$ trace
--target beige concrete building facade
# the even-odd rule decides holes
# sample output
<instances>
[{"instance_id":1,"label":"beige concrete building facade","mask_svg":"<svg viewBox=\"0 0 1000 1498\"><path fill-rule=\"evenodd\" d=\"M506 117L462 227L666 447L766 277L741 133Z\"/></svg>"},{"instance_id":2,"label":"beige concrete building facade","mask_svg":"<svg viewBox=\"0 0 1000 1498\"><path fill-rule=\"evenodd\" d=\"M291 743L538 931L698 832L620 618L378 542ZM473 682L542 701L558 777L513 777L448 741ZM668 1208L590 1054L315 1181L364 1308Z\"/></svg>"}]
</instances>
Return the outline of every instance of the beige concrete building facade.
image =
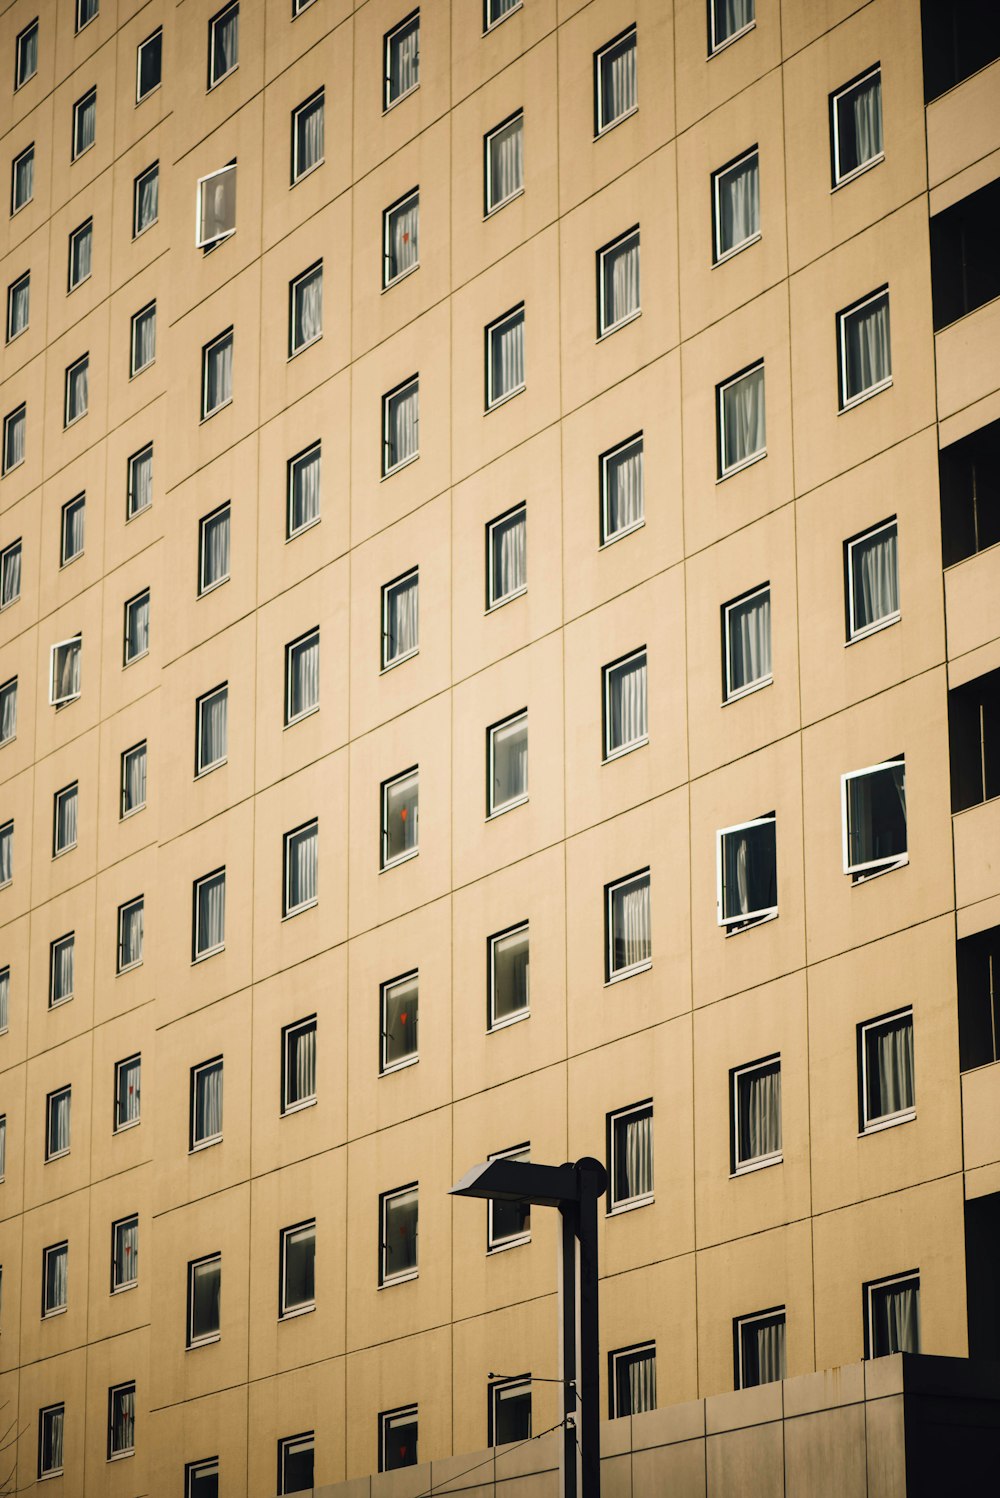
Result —
<instances>
[{"instance_id":1,"label":"beige concrete building facade","mask_svg":"<svg viewBox=\"0 0 1000 1498\"><path fill-rule=\"evenodd\" d=\"M1000 275L1000 35L993 19L926 0L233 0L13 0L0 11L0 261L7 319L0 361L0 1423L15 1423L17 1484L73 1495L272 1495L467 1453L559 1421L555 1214L495 1213L446 1194L468 1167L495 1152L607 1159L612 1188L601 1221L602 1401L616 1418L901 1351L999 1357L1000 1151L1000 822Z\"/></svg>"}]
</instances>

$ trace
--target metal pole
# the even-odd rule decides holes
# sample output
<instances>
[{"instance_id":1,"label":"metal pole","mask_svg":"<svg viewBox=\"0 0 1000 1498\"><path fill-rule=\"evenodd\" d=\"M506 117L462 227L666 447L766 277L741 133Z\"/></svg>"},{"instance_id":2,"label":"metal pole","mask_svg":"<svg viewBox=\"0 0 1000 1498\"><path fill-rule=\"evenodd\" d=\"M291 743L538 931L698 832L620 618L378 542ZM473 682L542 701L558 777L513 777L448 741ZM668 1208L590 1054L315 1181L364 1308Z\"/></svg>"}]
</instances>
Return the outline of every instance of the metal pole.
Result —
<instances>
[{"instance_id":1,"label":"metal pole","mask_svg":"<svg viewBox=\"0 0 1000 1498\"><path fill-rule=\"evenodd\" d=\"M585 1159L577 1164L580 1193L578 1216L579 1262L578 1296L579 1300L578 1381L582 1481L580 1498L600 1498L601 1476L600 1467L599 1346L597 1207L598 1198L604 1189L605 1173L600 1163Z\"/></svg>"},{"instance_id":2,"label":"metal pole","mask_svg":"<svg viewBox=\"0 0 1000 1498\"><path fill-rule=\"evenodd\" d=\"M579 1498L579 1470L577 1382L578 1371L577 1348L577 1243L578 1210L575 1203L565 1203L560 1206L560 1250L561 1266L559 1303L561 1328L560 1375L562 1387L564 1421L561 1466L561 1498Z\"/></svg>"}]
</instances>

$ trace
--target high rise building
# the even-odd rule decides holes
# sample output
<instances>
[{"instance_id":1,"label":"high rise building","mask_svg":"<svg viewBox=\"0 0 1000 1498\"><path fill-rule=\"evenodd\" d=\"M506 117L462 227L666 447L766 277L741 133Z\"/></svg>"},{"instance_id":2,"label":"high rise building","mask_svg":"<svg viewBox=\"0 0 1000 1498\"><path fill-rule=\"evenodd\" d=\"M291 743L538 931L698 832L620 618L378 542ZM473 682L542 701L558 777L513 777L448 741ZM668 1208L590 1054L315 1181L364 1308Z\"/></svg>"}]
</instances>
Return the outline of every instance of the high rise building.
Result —
<instances>
[{"instance_id":1,"label":"high rise building","mask_svg":"<svg viewBox=\"0 0 1000 1498\"><path fill-rule=\"evenodd\" d=\"M559 1421L554 1214L452 1200L449 1186L488 1155L606 1160L611 1184L601 1219L603 1400L609 1418L897 1352L1000 1356L1000 863L1000 26L991 7L927 0L383 0L7 0L0 16L0 255L7 306L0 379L0 1403L20 1486L60 1473L65 1494L273 1495L504 1443Z\"/></svg>"}]
</instances>

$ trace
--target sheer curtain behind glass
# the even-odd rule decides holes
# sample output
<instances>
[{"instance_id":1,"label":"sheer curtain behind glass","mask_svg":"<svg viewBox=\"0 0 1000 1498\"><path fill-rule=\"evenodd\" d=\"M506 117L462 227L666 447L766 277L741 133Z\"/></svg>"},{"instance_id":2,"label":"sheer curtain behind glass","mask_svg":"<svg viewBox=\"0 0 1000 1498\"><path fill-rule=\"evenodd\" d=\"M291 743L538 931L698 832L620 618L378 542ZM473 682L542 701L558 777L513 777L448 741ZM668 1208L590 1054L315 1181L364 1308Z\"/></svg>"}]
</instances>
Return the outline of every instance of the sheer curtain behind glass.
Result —
<instances>
[{"instance_id":1,"label":"sheer curtain behind glass","mask_svg":"<svg viewBox=\"0 0 1000 1498\"><path fill-rule=\"evenodd\" d=\"M68 1089L52 1096L49 1101L49 1154L51 1155L68 1150L70 1146L70 1113L71 1097Z\"/></svg>"},{"instance_id":2,"label":"sheer curtain behind glass","mask_svg":"<svg viewBox=\"0 0 1000 1498\"><path fill-rule=\"evenodd\" d=\"M516 118L493 132L489 138L489 197L488 208L497 207L523 189L523 115L519 114Z\"/></svg>"},{"instance_id":3,"label":"sheer curtain behind glass","mask_svg":"<svg viewBox=\"0 0 1000 1498\"><path fill-rule=\"evenodd\" d=\"M418 454L418 410L419 394L418 385L414 383L388 400L387 468L393 468Z\"/></svg>"},{"instance_id":4,"label":"sheer curtain behind glass","mask_svg":"<svg viewBox=\"0 0 1000 1498\"><path fill-rule=\"evenodd\" d=\"M217 1138L222 1132L223 1084L223 1064L221 1060L201 1069L196 1075L194 1134L195 1142Z\"/></svg>"},{"instance_id":5,"label":"sheer curtain behind glass","mask_svg":"<svg viewBox=\"0 0 1000 1498\"><path fill-rule=\"evenodd\" d=\"M727 171L720 173L717 179L718 209L718 255L723 255L759 234L759 158L757 151Z\"/></svg>"},{"instance_id":6,"label":"sheer curtain behind glass","mask_svg":"<svg viewBox=\"0 0 1000 1498\"><path fill-rule=\"evenodd\" d=\"M522 716L511 722L491 729L493 789L491 809L498 809L527 795L528 783L528 729L526 716Z\"/></svg>"},{"instance_id":7,"label":"sheer curtain behind glass","mask_svg":"<svg viewBox=\"0 0 1000 1498\"><path fill-rule=\"evenodd\" d=\"M490 330L490 400L491 404L522 388L525 382L524 359L524 313L523 308Z\"/></svg>"},{"instance_id":8,"label":"sheer curtain behind glass","mask_svg":"<svg viewBox=\"0 0 1000 1498\"><path fill-rule=\"evenodd\" d=\"M295 285L293 300L293 349L298 349L318 338L322 332L322 301L323 279L322 267L317 267L299 280Z\"/></svg>"},{"instance_id":9,"label":"sheer curtain behind glass","mask_svg":"<svg viewBox=\"0 0 1000 1498\"><path fill-rule=\"evenodd\" d=\"M0 561L0 605L5 607L20 598L21 586L22 554L21 542L17 542L5 550Z\"/></svg>"},{"instance_id":10,"label":"sheer curtain behind glass","mask_svg":"<svg viewBox=\"0 0 1000 1498\"><path fill-rule=\"evenodd\" d=\"M639 235L638 231L620 244L605 251L602 256L603 314L601 331L608 331L640 310Z\"/></svg>"},{"instance_id":11,"label":"sheer curtain behind glass","mask_svg":"<svg viewBox=\"0 0 1000 1498\"><path fill-rule=\"evenodd\" d=\"M390 37L389 59L388 102L392 102L417 85L419 78L419 15Z\"/></svg>"},{"instance_id":12,"label":"sheer curtain behind glass","mask_svg":"<svg viewBox=\"0 0 1000 1498\"><path fill-rule=\"evenodd\" d=\"M137 1279L138 1235L139 1231L138 1220L134 1219L117 1224L115 1230L115 1283L119 1285L131 1283Z\"/></svg>"},{"instance_id":13,"label":"sheer curtain behind glass","mask_svg":"<svg viewBox=\"0 0 1000 1498\"><path fill-rule=\"evenodd\" d=\"M601 127L612 123L637 108L636 38L634 33L603 53L600 59L601 108Z\"/></svg>"},{"instance_id":14,"label":"sheer curtain behind glass","mask_svg":"<svg viewBox=\"0 0 1000 1498\"><path fill-rule=\"evenodd\" d=\"M320 508L320 474L321 448L317 445L314 449L294 460L291 467L289 534L293 534L319 518Z\"/></svg>"},{"instance_id":15,"label":"sheer curtain behind glass","mask_svg":"<svg viewBox=\"0 0 1000 1498\"><path fill-rule=\"evenodd\" d=\"M23 408L19 411L11 414L4 422L4 472L24 462L25 454L26 424L26 413Z\"/></svg>"},{"instance_id":16,"label":"sheer curtain behind glass","mask_svg":"<svg viewBox=\"0 0 1000 1498\"><path fill-rule=\"evenodd\" d=\"M131 602L127 607L126 630L126 659L131 660L146 653L149 648L150 610L150 599L148 593Z\"/></svg>"},{"instance_id":17,"label":"sheer curtain behind glass","mask_svg":"<svg viewBox=\"0 0 1000 1498\"><path fill-rule=\"evenodd\" d=\"M497 602L524 589L526 585L526 512L522 509L497 523L491 529L491 602Z\"/></svg>"},{"instance_id":18,"label":"sheer curtain behind glass","mask_svg":"<svg viewBox=\"0 0 1000 1498\"><path fill-rule=\"evenodd\" d=\"M893 616L899 612L897 540L897 527L895 523L852 544L851 551L852 584L854 613L853 628L856 633L882 620Z\"/></svg>"},{"instance_id":19,"label":"sheer curtain behind glass","mask_svg":"<svg viewBox=\"0 0 1000 1498\"><path fill-rule=\"evenodd\" d=\"M317 706L319 699L319 651L320 637L317 633L309 638L292 646L289 651L289 694L288 709L289 721Z\"/></svg>"},{"instance_id":20,"label":"sheer curtain behind glass","mask_svg":"<svg viewBox=\"0 0 1000 1498\"><path fill-rule=\"evenodd\" d=\"M60 793L56 801L56 833L55 840L56 852L76 845L77 840L78 787L74 786Z\"/></svg>"},{"instance_id":21,"label":"sheer curtain behind glass","mask_svg":"<svg viewBox=\"0 0 1000 1498\"><path fill-rule=\"evenodd\" d=\"M883 293L860 309L843 317L844 356L845 362L845 399L850 400L883 383L891 377L890 323L888 293Z\"/></svg>"},{"instance_id":22,"label":"sheer curtain behind glass","mask_svg":"<svg viewBox=\"0 0 1000 1498\"><path fill-rule=\"evenodd\" d=\"M610 669L608 700L609 724L608 751L639 742L647 737L647 676L646 655L642 654L618 667Z\"/></svg>"},{"instance_id":23,"label":"sheer curtain behind glass","mask_svg":"<svg viewBox=\"0 0 1000 1498\"><path fill-rule=\"evenodd\" d=\"M653 1144L652 1109L650 1108L632 1116L616 1120L616 1165L615 1200L619 1202L650 1195L653 1190Z\"/></svg>"},{"instance_id":24,"label":"sheer curtain behind glass","mask_svg":"<svg viewBox=\"0 0 1000 1498\"><path fill-rule=\"evenodd\" d=\"M629 530L642 521L645 511L645 498L643 484L643 439L639 437L604 460L604 479L606 512L605 527L606 531L605 540L609 540L621 531Z\"/></svg>"},{"instance_id":25,"label":"sheer curtain behind glass","mask_svg":"<svg viewBox=\"0 0 1000 1498\"><path fill-rule=\"evenodd\" d=\"M24 277L12 287L9 300L8 317L8 339L12 338L28 327L30 306L30 281L29 277Z\"/></svg>"},{"instance_id":26,"label":"sheer curtain behind glass","mask_svg":"<svg viewBox=\"0 0 1000 1498\"><path fill-rule=\"evenodd\" d=\"M645 875L639 879L612 891L612 911L614 971L626 969L651 960L650 895L649 877Z\"/></svg>"},{"instance_id":27,"label":"sheer curtain behind glass","mask_svg":"<svg viewBox=\"0 0 1000 1498\"><path fill-rule=\"evenodd\" d=\"M915 1103L913 1026L912 1015L908 1014L866 1033L867 1050L868 1117L871 1121L913 1109Z\"/></svg>"},{"instance_id":28,"label":"sheer curtain behind glass","mask_svg":"<svg viewBox=\"0 0 1000 1498\"><path fill-rule=\"evenodd\" d=\"M223 946L225 925L225 874L221 873L202 882L198 889L197 918L197 950L199 954Z\"/></svg>"},{"instance_id":29,"label":"sheer curtain behind glass","mask_svg":"<svg viewBox=\"0 0 1000 1498\"><path fill-rule=\"evenodd\" d=\"M838 178L843 178L883 153L881 75L879 70L841 95L837 101L837 118Z\"/></svg>"},{"instance_id":30,"label":"sheer curtain behind glass","mask_svg":"<svg viewBox=\"0 0 1000 1498\"><path fill-rule=\"evenodd\" d=\"M72 995L74 991L75 938L72 934L53 944L51 955L52 968L51 999L53 1004Z\"/></svg>"},{"instance_id":31,"label":"sheer curtain behind glass","mask_svg":"<svg viewBox=\"0 0 1000 1498\"><path fill-rule=\"evenodd\" d=\"M12 880L13 868L13 840L14 824L11 822L0 828L0 885L5 885Z\"/></svg>"},{"instance_id":32,"label":"sheer curtain behind glass","mask_svg":"<svg viewBox=\"0 0 1000 1498\"><path fill-rule=\"evenodd\" d=\"M772 820L726 832L723 837L723 917L727 920L766 912L774 908L777 902L776 887L775 825Z\"/></svg>"},{"instance_id":33,"label":"sheer curtain behind glass","mask_svg":"<svg viewBox=\"0 0 1000 1498\"><path fill-rule=\"evenodd\" d=\"M84 551L85 503L82 498L68 504L63 510L63 560L64 564L72 560Z\"/></svg>"},{"instance_id":34,"label":"sheer curtain behind glass","mask_svg":"<svg viewBox=\"0 0 1000 1498\"><path fill-rule=\"evenodd\" d=\"M915 1279L893 1285L880 1287L871 1291L874 1298L873 1313L875 1344L871 1355L882 1356L902 1352L918 1353L920 1349L919 1320L919 1284Z\"/></svg>"},{"instance_id":35,"label":"sheer curtain behind glass","mask_svg":"<svg viewBox=\"0 0 1000 1498\"><path fill-rule=\"evenodd\" d=\"M772 673L771 648L771 620L770 593L767 589L727 609L727 621L729 645L729 694L733 695L751 685L770 678Z\"/></svg>"},{"instance_id":36,"label":"sheer curtain behind glass","mask_svg":"<svg viewBox=\"0 0 1000 1498\"><path fill-rule=\"evenodd\" d=\"M8 1029L9 1020L10 970L7 966L0 971L0 1034Z\"/></svg>"},{"instance_id":37,"label":"sheer curtain behind glass","mask_svg":"<svg viewBox=\"0 0 1000 1498\"><path fill-rule=\"evenodd\" d=\"M656 1407L656 1361L654 1349L647 1349L618 1358L616 1364L616 1414L620 1416L653 1411Z\"/></svg>"},{"instance_id":38,"label":"sheer curtain behind glass","mask_svg":"<svg viewBox=\"0 0 1000 1498\"><path fill-rule=\"evenodd\" d=\"M207 349L205 376L206 381L205 400L205 408L207 413L232 399L232 376L233 336L229 334Z\"/></svg>"},{"instance_id":39,"label":"sheer curtain behind glass","mask_svg":"<svg viewBox=\"0 0 1000 1498\"><path fill-rule=\"evenodd\" d=\"M68 1247L64 1244L48 1250L45 1255L45 1310L49 1312L66 1308L68 1301Z\"/></svg>"},{"instance_id":40,"label":"sheer curtain behind glass","mask_svg":"<svg viewBox=\"0 0 1000 1498\"><path fill-rule=\"evenodd\" d=\"M741 1335L743 1370L743 1387L751 1387L776 1381L786 1376L785 1342L785 1319L782 1315L754 1322L744 1323L741 1327Z\"/></svg>"},{"instance_id":41,"label":"sheer curtain behind glass","mask_svg":"<svg viewBox=\"0 0 1000 1498\"><path fill-rule=\"evenodd\" d=\"M212 41L212 73L213 81L219 79L238 64L238 31L239 13L237 4L214 22Z\"/></svg>"},{"instance_id":42,"label":"sheer curtain behind glass","mask_svg":"<svg viewBox=\"0 0 1000 1498\"><path fill-rule=\"evenodd\" d=\"M30 202L33 196L34 156L34 149L32 148L16 160L14 166L14 210Z\"/></svg>"},{"instance_id":43,"label":"sheer curtain behind glass","mask_svg":"<svg viewBox=\"0 0 1000 1498\"><path fill-rule=\"evenodd\" d=\"M37 70L38 58L38 27L35 23L19 40L18 69L18 82L22 83L33 77Z\"/></svg>"},{"instance_id":44,"label":"sheer curtain behind glass","mask_svg":"<svg viewBox=\"0 0 1000 1498\"><path fill-rule=\"evenodd\" d=\"M205 590L230 576L230 508L226 508L203 521L202 585Z\"/></svg>"},{"instance_id":45,"label":"sheer curtain behind glass","mask_svg":"<svg viewBox=\"0 0 1000 1498\"><path fill-rule=\"evenodd\" d=\"M120 966L124 969L141 961L143 953L144 919L144 902L137 900L124 907L121 913L120 938Z\"/></svg>"},{"instance_id":46,"label":"sheer curtain behind glass","mask_svg":"<svg viewBox=\"0 0 1000 1498\"><path fill-rule=\"evenodd\" d=\"M131 811L146 804L146 751L144 745L126 753L123 765L123 811Z\"/></svg>"},{"instance_id":47,"label":"sheer curtain behind glass","mask_svg":"<svg viewBox=\"0 0 1000 1498\"><path fill-rule=\"evenodd\" d=\"M135 1389L115 1390L112 1405L112 1451L119 1452L133 1450L135 1442Z\"/></svg>"},{"instance_id":48,"label":"sheer curtain behind glass","mask_svg":"<svg viewBox=\"0 0 1000 1498\"><path fill-rule=\"evenodd\" d=\"M133 359L135 372L142 370L155 359L156 345L156 310L154 305L139 313L135 318Z\"/></svg>"},{"instance_id":49,"label":"sheer curtain behind glass","mask_svg":"<svg viewBox=\"0 0 1000 1498\"><path fill-rule=\"evenodd\" d=\"M136 221L135 231L137 234L157 221L158 215L158 169L152 169L143 176L137 184L135 212Z\"/></svg>"},{"instance_id":50,"label":"sheer curtain behind glass","mask_svg":"<svg viewBox=\"0 0 1000 1498\"><path fill-rule=\"evenodd\" d=\"M87 413L89 401L89 359L83 359L67 371L67 402L66 421L72 421Z\"/></svg>"},{"instance_id":51,"label":"sheer curtain behind glass","mask_svg":"<svg viewBox=\"0 0 1000 1498\"><path fill-rule=\"evenodd\" d=\"M749 25L755 19L755 0L712 0L714 20L714 45L717 46Z\"/></svg>"},{"instance_id":52,"label":"sheer curtain behind glass","mask_svg":"<svg viewBox=\"0 0 1000 1498\"><path fill-rule=\"evenodd\" d=\"M200 704L200 728L199 767L208 767L227 758L228 690L224 689L202 700Z\"/></svg>"},{"instance_id":53,"label":"sheer curtain behind glass","mask_svg":"<svg viewBox=\"0 0 1000 1498\"><path fill-rule=\"evenodd\" d=\"M291 1079L292 1085L289 1102L297 1102L316 1096L316 1027L314 1022L311 1026L300 1029L290 1037L290 1053L289 1060L293 1074Z\"/></svg>"},{"instance_id":54,"label":"sheer curtain behind glass","mask_svg":"<svg viewBox=\"0 0 1000 1498\"><path fill-rule=\"evenodd\" d=\"M300 176L317 164L324 156L325 110L325 95L321 93L312 102L300 108L295 116L296 140L296 175Z\"/></svg>"},{"instance_id":55,"label":"sheer curtain behind glass","mask_svg":"<svg viewBox=\"0 0 1000 1498\"><path fill-rule=\"evenodd\" d=\"M288 836L286 842L287 874L287 907L289 912L316 901L318 888L318 827L314 825Z\"/></svg>"},{"instance_id":56,"label":"sheer curtain behind glass","mask_svg":"<svg viewBox=\"0 0 1000 1498\"><path fill-rule=\"evenodd\" d=\"M42 1434L42 1459L40 1464L42 1473L55 1472L63 1470L63 1460L64 1408L61 1406L44 1412Z\"/></svg>"},{"instance_id":57,"label":"sheer curtain behind glass","mask_svg":"<svg viewBox=\"0 0 1000 1498\"><path fill-rule=\"evenodd\" d=\"M0 744L6 743L15 736L17 725L17 684L16 680L5 685L0 691Z\"/></svg>"},{"instance_id":58,"label":"sheer curtain behind glass","mask_svg":"<svg viewBox=\"0 0 1000 1498\"><path fill-rule=\"evenodd\" d=\"M764 382L764 369L761 365L723 387L722 394L723 447L722 458L723 473L766 449Z\"/></svg>"},{"instance_id":59,"label":"sheer curtain behind glass","mask_svg":"<svg viewBox=\"0 0 1000 1498\"><path fill-rule=\"evenodd\" d=\"M415 574L390 587L387 591L387 605L385 655L387 664L416 650L419 643L419 575Z\"/></svg>"},{"instance_id":60,"label":"sheer curtain behind glass","mask_svg":"<svg viewBox=\"0 0 1000 1498\"><path fill-rule=\"evenodd\" d=\"M738 1120L739 1148L739 1161L744 1162L779 1153L782 1146L781 1123L781 1085L780 1064L776 1062L741 1075L738 1080L739 1116Z\"/></svg>"},{"instance_id":61,"label":"sheer curtain behind glass","mask_svg":"<svg viewBox=\"0 0 1000 1498\"><path fill-rule=\"evenodd\" d=\"M388 252L387 282L394 280L418 264L419 256L418 240L419 222L419 194L413 194L407 201L391 211L389 217L387 254Z\"/></svg>"},{"instance_id":62,"label":"sheer curtain behind glass","mask_svg":"<svg viewBox=\"0 0 1000 1498\"><path fill-rule=\"evenodd\" d=\"M135 455L130 461L129 510L131 516L145 509L152 502L152 465L153 455L152 446Z\"/></svg>"},{"instance_id":63,"label":"sheer curtain behind glass","mask_svg":"<svg viewBox=\"0 0 1000 1498\"><path fill-rule=\"evenodd\" d=\"M140 1116L140 1086L141 1064L140 1057L136 1056L120 1064L118 1068L117 1111L117 1124L119 1128L125 1124L137 1121Z\"/></svg>"}]
</instances>

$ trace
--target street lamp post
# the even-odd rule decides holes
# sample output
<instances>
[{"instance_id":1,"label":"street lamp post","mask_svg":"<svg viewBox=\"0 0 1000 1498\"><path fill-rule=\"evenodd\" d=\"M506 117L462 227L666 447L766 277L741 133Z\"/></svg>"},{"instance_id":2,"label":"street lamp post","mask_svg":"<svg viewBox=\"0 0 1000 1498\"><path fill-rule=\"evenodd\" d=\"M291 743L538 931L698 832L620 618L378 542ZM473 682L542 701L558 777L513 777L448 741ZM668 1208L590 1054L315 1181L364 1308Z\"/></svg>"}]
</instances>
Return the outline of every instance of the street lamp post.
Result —
<instances>
[{"instance_id":1,"label":"street lamp post","mask_svg":"<svg viewBox=\"0 0 1000 1498\"><path fill-rule=\"evenodd\" d=\"M501 1157L473 1167L451 1191L453 1195L558 1208L561 1216L560 1255L561 1380L563 1396L562 1498L600 1498L600 1434L597 1203L608 1187L605 1166L590 1156L574 1162L555 1167Z\"/></svg>"}]
</instances>

